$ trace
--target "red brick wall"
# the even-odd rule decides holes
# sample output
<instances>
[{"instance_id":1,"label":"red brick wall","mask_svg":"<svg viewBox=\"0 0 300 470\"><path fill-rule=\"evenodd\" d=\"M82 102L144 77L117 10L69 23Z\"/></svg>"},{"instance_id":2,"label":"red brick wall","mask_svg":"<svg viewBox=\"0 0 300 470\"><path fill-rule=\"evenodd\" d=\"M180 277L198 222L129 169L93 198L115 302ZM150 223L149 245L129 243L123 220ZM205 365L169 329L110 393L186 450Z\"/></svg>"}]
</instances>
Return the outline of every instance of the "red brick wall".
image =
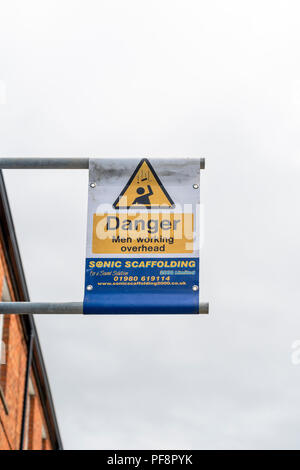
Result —
<instances>
[{"instance_id":1,"label":"red brick wall","mask_svg":"<svg viewBox=\"0 0 300 470\"><path fill-rule=\"evenodd\" d=\"M27 358L27 347L20 318L16 315L4 315L3 339L6 347L6 365L1 365L0 378L0 450L19 449L22 417L24 387ZM31 403L29 423L28 448L34 450L51 449L51 444L48 437L44 443L42 437L42 428L47 432L47 428L33 373L31 370L31 379L35 395L30 397ZM12 300L14 300L13 292L2 248L0 244L0 299L1 297L4 275L8 285Z\"/></svg>"}]
</instances>

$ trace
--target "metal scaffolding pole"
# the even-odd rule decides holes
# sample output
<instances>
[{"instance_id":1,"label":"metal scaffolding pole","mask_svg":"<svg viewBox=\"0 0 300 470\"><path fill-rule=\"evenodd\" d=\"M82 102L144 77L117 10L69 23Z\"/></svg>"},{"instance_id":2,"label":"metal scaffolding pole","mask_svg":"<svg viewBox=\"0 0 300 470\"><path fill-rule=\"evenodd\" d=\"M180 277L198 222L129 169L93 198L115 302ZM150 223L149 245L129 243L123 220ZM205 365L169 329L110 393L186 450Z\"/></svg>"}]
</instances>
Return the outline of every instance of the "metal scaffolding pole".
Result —
<instances>
[{"instance_id":1,"label":"metal scaffolding pole","mask_svg":"<svg viewBox=\"0 0 300 470\"><path fill-rule=\"evenodd\" d=\"M39 314L83 314L83 303L81 302L50 303L46 302L0 302L0 314L16 314L20 315ZM209 303L200 303L199 312L201 314L208 314L209 308Z\"/></svg>"},{"instance_id":2,"label":"metal scaffolding pole","mask_svg":"<svg viewBox=\"0 0 300 470\"><path fill-rule=\"evenodd\" d=\"M57 302L23 302L0 302L0 314L18 314L22 315L31 314L83 314L83 302L63 302L65 303Z\"/></svg>"},{"instance_id":3,"label":"metal scaffolding pole","mask_svg":"<svg viewBox=\"0 0 300 470\"><path fill-rule=\"evenodd\" d=\"M89 158L44 158L32 157L25 158L11 157L9 158L0 158L0 169L89 169ZM205 169L205 159L201 157L200 162L200 169Z\"/></svg>"},{"instance_id":4,"label":"metal scaffolding pole","mask_svg":"<svg viewBox=\"0 0 300 470\"><path fill-rule=\"evenodd\" d=\"M89 158L40 158L34 157L22 158L13 157L9 158L0 158L0 168L3 169L89 169Z\"/></svg>"}]
</instances>

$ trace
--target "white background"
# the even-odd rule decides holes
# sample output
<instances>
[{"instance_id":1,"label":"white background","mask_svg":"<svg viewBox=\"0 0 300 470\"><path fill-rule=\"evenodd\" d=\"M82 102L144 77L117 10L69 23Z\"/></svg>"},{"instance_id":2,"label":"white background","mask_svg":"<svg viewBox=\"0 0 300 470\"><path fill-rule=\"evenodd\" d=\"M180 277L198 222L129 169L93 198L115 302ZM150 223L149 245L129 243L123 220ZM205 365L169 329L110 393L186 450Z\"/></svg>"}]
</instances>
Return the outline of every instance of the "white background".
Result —
<instances>
[{"instance_id":1,"label":"white background","mask_svg":"<svg viewBox=\"0 0 300 470\"><path fill-rule=\"evenodd\" d=\"M1 82L0 139L2 156L91 156L118 157L205 156L208 168L203 172L201 195L205 205L205 242L202 255L202 300L210 301L210 315L197 317L146 317L37 318L37 321L65 448L299 448L300 418L299 404L300 366L291 364L292 342L300 338L299 246L300 230L298 205L300 194L299 128L300 120L299 2L295 1L182 0L32 1L1 1L0 25L0 78ZM81 301L83 293L87 192L87 171L5 171L5 177L32 301Z\"/></svg>"}]
</instances>

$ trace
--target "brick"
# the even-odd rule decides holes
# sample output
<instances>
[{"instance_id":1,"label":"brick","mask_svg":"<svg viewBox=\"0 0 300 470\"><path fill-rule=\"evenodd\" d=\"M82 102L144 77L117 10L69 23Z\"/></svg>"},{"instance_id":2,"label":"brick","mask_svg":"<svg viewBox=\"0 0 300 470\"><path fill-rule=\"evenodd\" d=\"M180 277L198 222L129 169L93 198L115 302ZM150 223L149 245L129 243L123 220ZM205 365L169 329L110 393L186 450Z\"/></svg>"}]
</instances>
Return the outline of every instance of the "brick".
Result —
<instances>
[{"instance_id":1,"label":"brick","mask_svg":"<svg viewBox=\"0 0 300 470\"><path fill-rule=\"evenodd\" d=\"M0 450L18 450L20 445L20 440L22 417L25 377L28 352L20 317L16 315L4 315L3 341L6 347L6 365L0 365L0 385L8 411L8 415L1 397L0 398ZM30 375L35 395L30 397L30 407L28 431L28 448L33 450L52 449L51 443L48 437L48 432L45 420L43 409L36 384L34 375L32 369ZM1 244L0 245L0 293L2 293L4 275L13 301L14 300L13 291ZM46 430L47 438L42 439L42 427Z\"/></svg>"}]
</instances>

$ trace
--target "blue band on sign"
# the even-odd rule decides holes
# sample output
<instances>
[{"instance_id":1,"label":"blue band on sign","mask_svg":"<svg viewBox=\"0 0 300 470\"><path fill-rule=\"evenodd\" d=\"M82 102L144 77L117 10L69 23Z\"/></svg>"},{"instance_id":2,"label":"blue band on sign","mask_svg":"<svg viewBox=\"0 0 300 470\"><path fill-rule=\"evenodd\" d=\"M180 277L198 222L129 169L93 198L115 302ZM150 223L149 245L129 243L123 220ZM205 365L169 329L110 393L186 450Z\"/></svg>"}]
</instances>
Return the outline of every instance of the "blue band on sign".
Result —
<instances>
[{"instance_id":1,"label":"blue band on sign","mask_svg":"<svg viewBox=\"0 0 300 470\"><path fill-rule=\"evenodd\" d=\"M86 258L85 296L84 301L84 314L199 314L199 258Z\"/></svg>"}]
</instances>

